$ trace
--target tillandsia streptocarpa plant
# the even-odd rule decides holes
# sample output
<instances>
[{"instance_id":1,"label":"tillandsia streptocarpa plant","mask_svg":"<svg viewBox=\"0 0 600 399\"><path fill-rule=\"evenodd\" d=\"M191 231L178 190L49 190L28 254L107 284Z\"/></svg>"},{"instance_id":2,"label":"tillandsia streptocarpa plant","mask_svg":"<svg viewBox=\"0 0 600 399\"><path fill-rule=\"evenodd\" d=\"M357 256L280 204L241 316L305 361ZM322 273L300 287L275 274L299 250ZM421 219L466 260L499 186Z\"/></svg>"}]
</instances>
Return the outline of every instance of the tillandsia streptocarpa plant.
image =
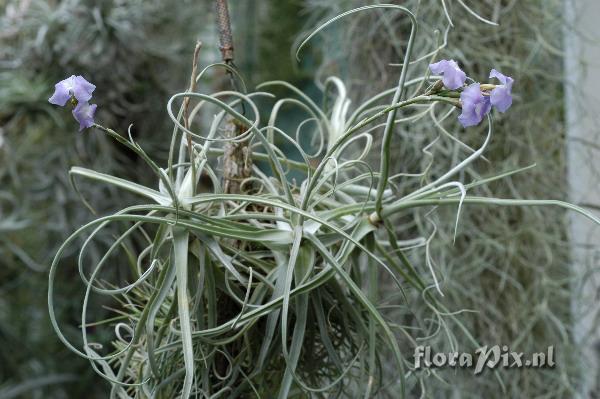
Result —
<instances>
[{"instance_id":1,"label":"tillandsia streptocarpa plant","mask_svg":"<svg viewBox=\"0 0 600 399\"><path fill-rule=\"evenodd\" d=\"M141 157L158 179L157 189L82 167L71 168L72 182L85 178L133 192L148 201L96 219L78 229L61 246L50 268L48 301L52 325L68 349L89 360L94 370L111 384L111 398L227 397L231 398L374 397L382 386L396 385L397 398L420 392L420 377L408 358L422 333L406 326L403 320L391 320L385 315L390 306L411 308L403 295L406 290L417 290L434 311L461 326L458 316L444 306L442 286L429 259L420 262L430 269L424 273L405 254L407 244L398 239L398 227L390 221L405 210L422 207L456 206L456 230L462 206L561 206L580 213L600 224L599 220L582 209L561 201L488 198L467 195L470 189L524 170L520 169L466 183L459 180L461 170L482 156L493 134L492 106L504 113L512 103L512 79L494 70L489 74L502 84L466 83L467 78L455 62L446 60L430 65L420 78L406 80L418 24L413 14L402 6L382 4L349 10L318 27L300 44L298 52L312 37L331 24L355 13L378 8L403 12L413 23L397 86L363 102L351 111L344 84L337 76L324 81L325 99L329 99L331 87L338 91L332 107L321 106L286 81L267 81L248 93L237 71L225 63L210 65L198 72L198 46L189 89L170 98L166 110L174 125L167 166L160 168L135 140L130 130L126 136L95 123L91 126ZM449 114L460 107L459 121L466 127L487 121L487 131L479 148L445 172L410 192L398 192L394 182L407 176L390 174L391 144L396 124L424 116L421 107L444 106ZM55 298L62 255L73 246L78 247L78 270L85 287L80 324L82 343L76 344L67 339L55 315ZM241 89L205 94L196 89L208 70L223 67L236 78ZM308 115L293 131L283 131L277 121L283 106L297 107ZM102 321L87 321L88 307L95 301L114 310L116 316ZM101 279L104 269L128 267L126 277L117 283ZM373 135L382 135L379 165L373 165L365 160L372 149ZM380 298L380 280L391 280L399 292L395 298ZM102 231L110 225L125 229L106 244ZM114 329L114 337L108 349L99 330L104 325ZM106 245L98 262L89 262L89 252L101 245ZM290 91L291 97L277 98L267 90L277 87ZM80 104L74 84L66 92ZM294 154L283 153L281 142L293 148ZM383 98L391 98L386 106L374 105ZM408 99L404 97L407 87L416 88ZM82 119L91 125L92 111ZM261 110L269 115L265 123L261 119ZM394 371L386 370L391 359Z\"/></svg>"}]
</instances>

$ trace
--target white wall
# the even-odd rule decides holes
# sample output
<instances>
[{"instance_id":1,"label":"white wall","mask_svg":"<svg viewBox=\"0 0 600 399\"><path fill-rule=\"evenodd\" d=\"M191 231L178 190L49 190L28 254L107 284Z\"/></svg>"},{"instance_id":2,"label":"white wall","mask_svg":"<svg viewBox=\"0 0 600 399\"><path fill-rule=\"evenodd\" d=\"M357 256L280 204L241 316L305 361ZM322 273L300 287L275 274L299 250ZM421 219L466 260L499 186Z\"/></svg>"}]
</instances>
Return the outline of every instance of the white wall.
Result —
<instances>
[{"instance_id":1,"label":"white wall","mask_svg":"<svg viewBox=\"0 0 600 399\"><path fill-rule=\"evenodd\" d=\"M565 30L565 54L567 133L567 149L568 175L570 190L570 201L576 204L597 206L600 210L600 0L565 0L565 8L568 24ZM570 213L570 233L574 274L573 293L574 332L587 357L580 363L587 379L581 389L581 398L596 397L591 392L595 391L596 396L600 394L600 331L598 327L600 312L600 277L599 266L600 228L578 215Z\"/></svg>"}]
</instances>

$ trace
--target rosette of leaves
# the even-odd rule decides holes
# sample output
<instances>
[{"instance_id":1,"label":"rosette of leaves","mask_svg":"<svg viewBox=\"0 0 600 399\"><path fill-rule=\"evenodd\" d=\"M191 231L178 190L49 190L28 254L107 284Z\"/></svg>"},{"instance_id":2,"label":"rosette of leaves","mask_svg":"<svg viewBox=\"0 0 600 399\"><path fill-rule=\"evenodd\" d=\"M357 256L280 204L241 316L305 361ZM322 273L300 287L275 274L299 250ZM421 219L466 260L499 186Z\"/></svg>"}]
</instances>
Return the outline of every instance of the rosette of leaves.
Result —
<instances>
[{"instance_id":1,"label":"rosette of leaves","mask_svg":"<svg viewBox=\"0 0 600 399\"><path fill-rule=\"evenodd\" d=\"M599 220L582 209L561 201L508 199L470 195L470 190L525 171L521 168L464 182L461 172L482 157L494 132L491 114L477 147L454 166L409 191L398 192L395 182L407 176L390 174L391 142L396 125L420 118L436 105L450 113L458 104L456 91L432 92L427 71L418 78L407 80L417 23L413 13L398 5L365 6L339 15L315 30L308 39L332 23L360 12L384 9L403 13L413 24L397 86L362 102L350 112L342 81L334 76L322 83L328 97L333 87L338 95L331 108L318 105L300 90L285 81L266 82L252 92L225 91L205 95L192 88L169 99L167 110L174 126L168 160L161 168L135 139L131 131L123 135L101 125L95 127L143 160L158 183L152 187L92 169L73 167L69 173L74 182L100 183L138 195L144 201L98 218L77 229L61 246L50 268L48 301L52 323L64 345L90 362L93 369L111 384L111 397L305 397L309 396L372 397L389 387L399 398L424 391L408 357L417 344L427 343L432 331L445 322L455 323L474 348L479 345L457 316L444 305L435 273L427 258L414 265L405 253L414 243L397 238L403 227L391 223L397 215L419 208L453 207L459 217L461 207L557 206L576 211L600 224ZM71 272L62 263L62 256L72 250L77 252L77 267L84 287L80 324L80 343L67 339L55 312L62 274ZM299 107L307 116L293 131L283 131L279 126L280 109L285 106ZM90 305L103 305L115 310L112 318L92 322L88 316ZM434 317L417 317L412 312L414 296L406 293L418 293ZM383 137L380 162L368 162L375 134ZM300 161L291 160L276 144L276 136L294 147ZM379 281L386 278L397 288L396 294L384 297ZM268 90L275 87L287 89L290 97L274 97ZM266 122L261 121L258 102L270 104ZM197 82L213 67L230 67L215 63L191 78ZM110 241L105 239L106 229L120 230ZM110 279L115 268L121 272L121 279ZM112 343L106 344L106 331L113 331ZM89 254L94 250L100 253L96 260Z\"/></svg>"}]
</instances>

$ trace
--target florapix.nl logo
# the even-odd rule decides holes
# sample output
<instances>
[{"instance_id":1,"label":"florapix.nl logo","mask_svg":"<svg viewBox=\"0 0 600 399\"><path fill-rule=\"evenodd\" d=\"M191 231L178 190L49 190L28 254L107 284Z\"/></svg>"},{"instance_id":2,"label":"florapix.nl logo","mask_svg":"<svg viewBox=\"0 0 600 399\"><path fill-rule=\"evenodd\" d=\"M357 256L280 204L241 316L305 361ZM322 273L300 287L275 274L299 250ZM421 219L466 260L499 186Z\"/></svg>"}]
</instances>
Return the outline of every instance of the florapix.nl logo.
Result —
<instances>
[{"instance_id":1,"label":"florapix.nl logo","mask_svg":"<svg viewBox=\"0 0 600 399\"><path fill-rule=\"evenodd\" d=\"M513 351L506 345L495 345L493 346L484 346L476 349L474 353L466 352L433 352L430 346L416 346L414 354L414 366L416 370L427 368L456 367L461 368L474 368L474 374L478 375L485 369L494 369L499 367L506 368L553 368L555 365L555 357L554 346L549 346L546 351L527 354L521 352Z\"/></svg>"}]
</instances>

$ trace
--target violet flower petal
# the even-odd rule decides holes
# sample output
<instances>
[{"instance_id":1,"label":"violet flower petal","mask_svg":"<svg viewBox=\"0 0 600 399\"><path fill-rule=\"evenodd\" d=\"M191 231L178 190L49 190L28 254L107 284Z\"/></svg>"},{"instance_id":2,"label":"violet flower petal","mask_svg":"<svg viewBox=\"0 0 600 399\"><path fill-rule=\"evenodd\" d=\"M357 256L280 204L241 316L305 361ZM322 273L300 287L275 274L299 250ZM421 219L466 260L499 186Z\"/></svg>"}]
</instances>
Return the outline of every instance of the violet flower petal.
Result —
<instances>
[{"instance_id":1,"label":"violet flower petal","mask_svg":"<svg viewBox=\"0 0 600 399\"><path fill-rule=\"evenodd\" d=\"M95 90L96 86L92 84L80 75L73 77L73 96L80 102L86 102L90 100L92 96L92 92Z\"/></svg>"},{"instance_id":2,"label":"violet flower petal","mask_svg":"<svg viewBox=\"0 0 600 399\"><path fill-rule=\"evenodd\" d=\"M91 127L94 123L94 116L97 106L96 104L90 104L86 102L79 102L78 104L72 112L75 119L79 122L80 126L79 131L82 131L83 129Z\"/></svg>"},{"instance_id":3,"label":"violet flower petal","mask_svg":"<svg viewBox=\"0 0 600 399\"><path fill-rule=\"evenodd\" d=\"M430 70L435 74L441 74L443 83L445 87L451 90L457 89L463 86L465 82L466 78L466 74L460 69L457 63L453 60L442 60L438 62L429 65Z\"/></svg>"},{"instance_id":4,"label":"violet flower petal","mask_svg":"<svg viewBox=\"0 0 600 399\"><path fill-rule=\"evenodd\" d=\"M48 101L52 104L62 106L64 106L71 97L71 92L73 87L73 83L74 75L70 77L63 80L59 82L55 85L55 90L53 94Z\"/></svg>"},{"instance_id":5,"label":"violet flower petal","mask_svg":"<svg viewBox=\"0 0 600 399\"><path fill-rule=\"evenodd\" d=\"M48 101L52 104L61 106L65 106L71 97L73 97L79 102L86 102L90 100L92 96L92 92L95 90L96 86L87 81L86 79L81 76L73 75L61 81L55 85L55 91Z\"/></svg>"},{"instance_id":6,"label":"violet flower petal","mask_svg":"<svg viewBox=\"0 0 600 399\"><path fill-rule=\"evenodd\" d=\"M514 82L513 78L506 76L493 68L490 73L490 78L497 78L502 84L493 89L490 96L491 104L495 106L498 110L503 113L511 106L512 102L512 87Z\"/></svg>"},{"instance_id":7,"label":"violet flower petal","mask_svg":"<svg viewBox=\"0 0 600 399\"><path fill-rule=\"evenodd\" d=\"M466 87L461 94L460 99L462 106L462 112L458 119L464 128L477 125L482 121L484 116L489 113L491 106L490 98L482 94L479 82Z\"/></svg>"},{"instance_id":8,"label":"violet flower petal","mask_svg":"<svg viewBox=\"0 0 600 399\"><path fill-rule=\"evenodd\" d=\"M490 98L491 100L491 104L495 106L498 111L502 112L502 113L509 109L512 104L512 97L511 92L507 87L499 86L492 90Z\"/></svg>"}]
</instances>

